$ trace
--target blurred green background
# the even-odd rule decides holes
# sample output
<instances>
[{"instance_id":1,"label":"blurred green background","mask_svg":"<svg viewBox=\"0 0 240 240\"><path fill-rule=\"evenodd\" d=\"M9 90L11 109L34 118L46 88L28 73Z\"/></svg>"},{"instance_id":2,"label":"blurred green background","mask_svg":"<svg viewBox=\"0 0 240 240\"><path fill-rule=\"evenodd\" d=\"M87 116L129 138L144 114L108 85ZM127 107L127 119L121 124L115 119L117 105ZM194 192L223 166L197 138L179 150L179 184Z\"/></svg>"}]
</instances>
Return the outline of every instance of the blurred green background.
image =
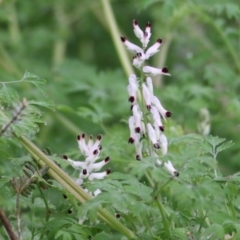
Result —
<instances>
[{"instance_id":1,"label":"blurred green background","mask_svg":"<svg viewBox=\"0 0 240 240\"><path fill-rule=\"evenodd\" d=\"M128 77L123 68L111 36L108 20L101 1L93 0L58 0L45 0L25 1L1 0L0 5L0 81L12 81L21 79L26 70L48 80L45 89L47 96L33 86L25 83L10 85L18 91L21 98L25 97L29 100L49 99L55 102L55 111L45 110L43 117L46 124L42 124L36 139L38 145L43 148L50 147L52 151L60 155L69 149L77 146L75 138L82 131L91 134L101 133L105 135L103 146L109 151L116 162L129 160L134 157L133 148L127 144L128 134L128 128L126 122L130 114L126 88ZM234 141L235 145L218 156L225 174L238 171L240 167L240 154L239 150L240 140L240 103L239 99L240 83L240 2L233 0L198 0L186 1L168 0L164 1L148 0L116 0L110 2L117 23L121 33L134 43L139 44L132 30L132 20L136 18L143 29L149 20L152 25L152 34L150 45L155 42L157 38L163 38L163 43L159 53L150 60L150 65L157 67L168 66L171 77L153 78L156 86L155 91L165 107L173 112L172 121L186 133L197 132L197 126L200 120L199 115L202 108L208 109L210 117L211 134L219 136ZM120 152L124 158L118 157ZM132 56L128 54L130 62Z\"/></svg>"}]
</instances>

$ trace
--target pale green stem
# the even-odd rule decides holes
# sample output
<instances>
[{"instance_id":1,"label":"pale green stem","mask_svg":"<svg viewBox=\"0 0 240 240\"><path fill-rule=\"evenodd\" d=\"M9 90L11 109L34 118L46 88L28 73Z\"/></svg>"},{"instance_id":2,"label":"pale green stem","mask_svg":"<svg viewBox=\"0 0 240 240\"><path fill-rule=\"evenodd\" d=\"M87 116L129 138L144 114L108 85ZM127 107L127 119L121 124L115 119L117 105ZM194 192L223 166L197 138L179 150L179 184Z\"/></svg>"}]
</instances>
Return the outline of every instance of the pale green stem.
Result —
<instances>
[{"instance_id":1,"label":"pale green stem","mask_svg":"<svg viewBox=\"0 0 240 240\"><path fill-rule=\"evenodd\" d=\"M66 190L73 194L80 203L83 203L88 200L92 199L93 198L89 195L78 185L56 164L47 156L36 146L29 140L26 137L22 136L16 136L19 140L33 156L41 165L46 165L50 168L48 172L51 176L66 188ZM111 227L115 229L120 232L128 238L130 239L135 238L135 234L118 221L118 220L107 211L99 206L98 212L100 218L104 221Z\"/></svg>"},{"instance_id":2,"label":"pale green stem","mask_svg":"<svg viewBox=\"0 0 240 240\"><path fill-rule=\"evenodd\" d=\"M117 51L120 61L127 76L134 73L134 71L128 57L127 52L122 43L120 39L121 35L116 22L109 0L101 0L105 16L109 25L110 33L114 43L114 45Z\"/></svg>"}]
</instances>

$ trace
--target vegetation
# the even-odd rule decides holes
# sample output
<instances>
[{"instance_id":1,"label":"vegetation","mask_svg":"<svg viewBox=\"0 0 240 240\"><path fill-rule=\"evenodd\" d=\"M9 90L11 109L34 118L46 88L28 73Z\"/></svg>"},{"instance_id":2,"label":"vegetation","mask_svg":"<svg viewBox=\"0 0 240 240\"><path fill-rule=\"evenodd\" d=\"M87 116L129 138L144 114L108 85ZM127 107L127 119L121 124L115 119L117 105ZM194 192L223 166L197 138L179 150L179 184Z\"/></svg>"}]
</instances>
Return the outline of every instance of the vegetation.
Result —
<instances>
[{"instance_id":1,"label":"vegetation","mask_svg":"<svg viewBox=\"0 0 240 240\"><path fill-rule=\"evenodd\" d=\"M130 239L195 240L240 239L239 191L240 145L239 131L240 107L240 44L240 3L233 0L226 1L220 0L159 1L153 0L124 1L94 0L31 1L1 0L0 5L0 192L0 239L58 239L94 239ZM157 67L164 73L168 70L171 76L157 75L152 77L155 95L170 113L161 117L165 138L154 143L147 124L155 122L152 108L158 104L151 102L148 109L144 89L147 74L142 65ZM134 18L143 31L147 22L151 24L150 47L159 39L159 52L150 58L142 61L137 69L132 64L132 56L139 60L139 52L129 53L125 39L141 47L141 43L132 31ZM139 143L130 144L129 118L133 115L135 126L138 114L147 130L136 130ZM138 92L136 96L139 106L138 113L133 110L135 102L131 100L127 88L130 74L136 74ZM90 143L85 149L83 141L92 136L97 148L94 155ZM70 159L80 160L81 168ZM135 158L141 144L140 157Z\"/></svg>"}]
</instances>

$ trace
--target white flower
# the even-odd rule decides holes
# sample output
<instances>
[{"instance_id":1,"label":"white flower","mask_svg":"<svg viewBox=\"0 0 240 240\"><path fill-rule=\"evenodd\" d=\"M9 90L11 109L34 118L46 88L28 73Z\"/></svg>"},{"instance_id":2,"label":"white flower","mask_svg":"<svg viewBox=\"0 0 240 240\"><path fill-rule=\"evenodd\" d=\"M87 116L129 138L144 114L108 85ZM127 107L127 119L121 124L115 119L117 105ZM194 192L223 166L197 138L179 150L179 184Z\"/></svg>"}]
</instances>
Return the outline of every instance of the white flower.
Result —
<instances>
[{"instance_id":1,"label":"white flower","mask_svg":"<svg viewBox=\"0 0 240 240\"><path fill-rule=\"evenodd\" d=\"M85 161L76 161L71 159L65 155L63 157L71 166L78 170L81 170L79 176L79 177L76 181L77 184L82 185L84 181L84 179L88 178L90 180L97 179L101 179L110 173L110 169L107 169L106 171L98 173L95 171L98 171L110 161L110 157L106 157L103 161L97 162L100 153L102 148L100 144L102 137L101 135L98 135L96 140L97 141L93 142L93 137L90 135L87 145L85 139L85 134L83 133L82 135L78 135L77 139L80 150L85 157Z\"/></svg>"},{"instance_id":2,"label":"white flower","mask_svg":"<svg viewBox=\"0 0 240 240\"><path fill-rule=\"evenodd\" d=\"M159 112L164 119L167 117L171 117L172 113L166 110L162 105L159 99L155 96L152 97L152 102Z\"/></svg>"},{"instance_id":3,"label":"white flower","mask_svg":"<svg viewBox=\"0 0 240 240\"><path fill-rule=\"evenodd\" d=\"M141 40L142 39L143 39L144 34L142 30L140 28L137 21L135 20L133 20L133 23L134 33L136 36L137 37Z\"/></svg>"},{"instance_id":4,"label":"white flower","mask_svg":"<svg viewBox=\"0 0 240 240\"><path fill-rule=\"evenodd\" d=\"M149 138L155 148L158 149L160 148L159 144L157 140L156 133L153 128L151 124L149 123L147 123L147 127L148 133Z\"/></svg>"},{"instance_id":5,"label":"white flower","mask_svg":"<svg viewBox=\"0 0 240 240\"><path fill-rule=\"evenodd\" d=\"M143 68L143 72L148 75L150 76L154 76L162 74L162 75L166 75L170 76L169 72L168 71L167 67L161 68L163 69L156 68L149 66L144 66Z\"/></svg>"},{"instance_id":6,"label":"white flower","mask_svg":"<svg viewBox=\"0 0 240 240\"><path fill-rule=\"evenodd\" d=\"M157 128L163 132L164 131L164 127L162 123L160 115L156 107L154 106L152 106L150 111L151 111L154 123L156 123Z\"/></svg>"},{"instance_id":7,"label":"white flower","mask_svg":"<svg viewBox=\"0 0 240 240\"><path fill-rule=\"evenodd\" d=\"M135 123L134 116L131 116L128 121L130 132L130 136L128 142L131 143L135 143L133 142L138 141L139 137L137 136L140 135L136 133L135 128Z\"/></svg>"},{"instance_id":8,"label":"white flower","mask_svg":"<svg viewBox=\"0 0 240 240\"><path fill-rule=\"evenodd\" d=\"M163 156L167 154L168 148L168 142L166 137L163 133L161 134L160 135L159 140L162 153Z\"/></svg>"},{"instance_id":9,"label":"white flower","mask_svg":"<svg viewBox=\"0 0 240 240\"><path fill-rule=\"evenodd\" d=\"M134 105L132 109L134 120L135 127L135 131L136 133L140 133L141 131L141 125L142 121L141 120L142 116L142 112L138 110L140 109L139 108L138 105Z\"/></svg>"},{"instance_id":10,"label":"white flower","mask_svg":"<svg viewBox=\"0 0 240 240\"><path fill-rule=\"evenodd\" d=\"M171 162L172 161L166 161L168 162L164 162L164 166L171 175L174 176L178 177L179 176L179 172L175 169Z\"/></svg>"},{"instance_id":11,"label":"white flower","mask_svg":"<svg viewBox=\"0 0 240 240\"><path fill-rule=\"evenodd\" d=\"M129 83L127 87L127 90L129 95L129 99L128 99L133 105L136 104L137 99L138 83L136 79L136 77L133 73L132 75L130 75L129 79Z\"/></svg>"},{"instance_id":12,"label":"white flower","mask_svg":"<svg viewBox=\"0 0 240 240\"><path fill-rule=\"evenodd\" d=\"M159 51L159 49L162 43L162 39L159 38L154 45L153 45L149 48L148 49L145 54L145 58L146 60L148 59Z\"/></svg>"},{"instance_id":13,"label":"white flower","mask_svg":"<svg viewBox=\"0 0 240 240\"><path fill-rule=\"evenodd\" d=\"M152 97L153 95L153 85L151 77L147 77L146 82L148 88L150 93L151 93Z\"/></svg>"},{"instance_id":14,"label":"white flower","mask_svg":"<svg viewBox=\"0 0 240 240\"><path fill-rule=\"evenodd\" d=\"M149 42L151 35L151 24L148 22L146 25L145 31L143 37L143 39L141 41L143 45L143 48L146 48Z\"/></svg>"},{"instance_id":15,"label":"white flower","mask_svg":"<svg viewBox=\"0 0 240 240\"><path fill-rule=\"evenodd\" d=\"M135 54L139 53L143 53L143 50L138 46L128 41L125 37L121 37L122 42L123 42L129 51L135 53Z\"/></svg>"},{"instance_id":16,"label":"white flower","mask_svg":"<svg viewBox=\"0 0 240 240\"><path fill-rule=\"evenodd\" d=\"M151 93L146 85L143 83L142 86L143 95L146 106L149 111L151 108L151 101L152 97Z\"/></svg>"}]
</instances>

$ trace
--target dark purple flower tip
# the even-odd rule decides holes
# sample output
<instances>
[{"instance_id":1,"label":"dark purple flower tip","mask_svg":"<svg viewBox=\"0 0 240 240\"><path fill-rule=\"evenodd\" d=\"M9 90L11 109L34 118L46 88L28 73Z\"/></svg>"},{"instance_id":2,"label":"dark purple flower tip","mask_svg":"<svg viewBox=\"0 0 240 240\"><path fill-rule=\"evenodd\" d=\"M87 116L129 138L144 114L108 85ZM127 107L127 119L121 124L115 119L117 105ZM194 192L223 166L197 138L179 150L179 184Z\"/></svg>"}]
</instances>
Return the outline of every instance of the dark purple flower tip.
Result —
<instances>
[{"instance_id":1,"label":"dark purple flower tip","mask_svg":"<svg viewBox=\"0 0 240 240\"><path fill-rule=\"evenodd\" d=\"M133 59L133 60L137 58L137 55L132 57Z\"/></svg>"},{"instance_id":2,"label":"dark purple flower tip","mask_svg":"<svg viewBox=\"0 0 240 240\"><path fill-rule=\"evenodd\" d=\"M98 148L100 152L102 149L102 145L99 145Z\"/></svg>"},{"instance_id":3,"label":"dark purple flower tip","mask_svg":"<svg viewBox=\"0 0 240 240\"><path fill-rule=\"evenodd\" d=\"M154 143L156 144L153 144L154 148L159 149L160 149L160 145L158 143Z\"/></svg>"},{"instance_id":4,"label":"dark purple flower tip","mask_svg":"<svg viewBox=\"0 0 240 240\"><path fill-rule=\"evenodd\" d=\"M103 137L99 134L97 137L98 138L96 139L100 141L102 138Z\"/></svg>"},{"instance_id":5,"label":"dark purple flower tip","mask_svg":"<svg viewBox=\"0 0 240 240\"><path fill-rule=\"evenodd\" d=\"M162 70L163 73L169 73L167 66L166 68L165 66Z\"/></svg>"},{"instance_id":6,"label":"dark purple flower tip","mask_svg":"<svg viewBox=\"0 0 240 240\"><path fill-rule=\"evenodd\" d=\"M85 169L83 169L82 173L84 174L82 175L87 175L87 170Z\"/></svg>"},{"instance_id":7,"label":"dark purple flower tip","mask_svg":"<svg viewBox=\"0 0 240 240\"><path fill-rule=\"evenodd\" d=\"M133 144L134 142L134 140L131 136L128 141L128 143L129 143Z\"/></svg>"},{"instance_id":8,"label":"dark purple flower tip","mask_svg":"<svg viewBox=\"0 0 240 240\"><path fill-rule=\"evenodd\" d=\"M140 155L136 155L136 160L140 161L141 159Z\"/></svg>"},{"instance_id":9,"label":"dark purple flower tip","mask_svg":"<svg viewBox=\"0 0 240 240\"><path fill-rule=\"evenodd\" d=\"M150 112L151 106L151 105L147 105L146 107L148 111L149 110Z\"/></svg>"},{"instance_id":10,"label":"dark purple flower tip","mask_svg":"<svg viewBox=\"0 0 240 240\"><path fill-rule=\"evenodd\" d=\"M165 113L166 117L171 117L172 113L168 111Z\"/></svg>"},{"instance_id":11,"label":"dark purple flower tip","mask_svg":"<svg viewBox=\"0 0 240 240\"><path fill-rule=\"evenodd\" d=\"M134 105L131 105L130 110L131 112L132 110Z\"/></svg>"},{"instance_id":12,"label":"dark purple flower tip","mask_svg":"<svg viewBox=\"0 0 240 240\"><path fill-rule=\"evenodd\" d=\"M98 154L98 150L97 149L93 151L93 154L96 155Z\"/></svg>"},{"instance_id":13,"label":"dark purple flower tip","mask_svg":"<svg viewBox=\"0 0 240 240\"><path fill-rule=\"evenodd\" d=\"M134 96L130 96L128 100L130 102L134 102L135 99Z\"/></svg>"},{"instance_id":14,"label":"dark purple flower tip","mask_svg":"<svg viewBox=\"0 0 240 240\"><path fill-rule=\"evenodd\" d=\"M110 161L110 157L109 156L104 159L105 162L109 162Z\"/></svg>"},{"instance_id":15,"label":"dark purple flower tip","mask_svg":"<svg viewBox=\"0 0 240 240\"><path fill-rule=\"evenodd\" d=\"M175 171L173 172L174 176L178 177L180 174L178 171Z\"/></svg>"},{"instance_id":16,"label":"dark purple flower tip","mask_svg":"<svg viewBox=\"0 0 240 240\"><path fill-rule=\"evenodd\" d=\"M81 137L79 134L77 137L78 142L79 140L80 142Z\"/></svg>"},{"instance_id":17,"label":"dark purple flower tip","mask_svg":"<svg viewBox=\"0 0 240 240\"><path fill-rule=\"evenodd\" d=\"M136 133L140 133L141 129L140 127L136 127L135 130Z\"/></svg>"},{"instance_id":18,"label":"dark purple flower tip","mask_svg":"<svg viewBox=\"0 0 240 240\"><path fill-rule=\"evenodd\" d=\"M108 175L112 172L111 171L109 167L106 171L107 175Z\"/></svg>"},{"instance_id":19,"label":"dark purple flower tip","mask_svg":"<svg viewBox=\"0 0 240 240\"><path fill-rule=\"evenodd\" d=\"M68 160L68 157L65 155L63 155L63 158L66 160Z\"/></svg>"},{"instance_id":20,"label":"dark purple flower tip","mask_svg":"<svg viewBox=\"0 0 240 240\"><path fill-rule=\"evenodd\" d=\"M126 37L121 37L121 41L124 42L127 40Z\"/></svg>"},{"instance_id":21,"label":"dark purple flower tip","mask_svg":"<svg viewBox=\"0 0 240 240\"><path fill-rule=\"evenodd\" d=\"M81 136L84 140L85 137L85 134L84 132Z\"/></svg>"},{"instance_id":22,"label":"dark purple flower tip","mask_svg":"<svg viewBox=\"0 0 240 240\"><path fill-rule=\"evenodd\" d=\"M137 55L136 56L140 58L142 55L142 53L137 53Z\"/></svg>"},{"instance_id":23,"label":"dark purple flower tip","mask_svg":"<svg viewBox=\"0 0 240 240\"><path fill-rule=\"evenodd\" d=\"M68 211L68 214L71 214L72 212L72 210L70 208Z\"/></svg>"},{"instance_id":24,"label":"dark purple flower tip","mask_svg":"<svg viewBox=\"0 0 240 240\"><path fill-rule=\"evenodd\" d=\"M137 19L136 21L134 18L133 23L134 25L138 25Z\"/></svg>"},{"instance_id":25,"label":"dark purple flower tip","mask_svg":"<svg viewBox=\"0 0 240 240\"><path fill-rule=\"evenodd\" d=\"M90 135L89 138L90 139L92 140L93 139L93 135Z\"/></svg>"},{"instance_id":26,"label":"dark purple flower tip","mask_svg":"<svg viewBox=\"0 0 240 240\"><path fill-rule=\"evenodd\" d=\"M120 218L120 214L118 213L116 213L115 216L116 218Z\"/></svg>"},{"instance_id":27,"label":"dark purple flower tip","mask_svg":"<svg viewBox=\"0 0 240 240\"><path fill-rule=\"evenodd\" d=\"M160 45L162 43L162 39L158 38L160 39L157 39L157 41Z\"/></svg>"},{"instance_id":28,"label":"dark purple flower tip","mask_svg":"<svg viewBox=\"0 0 240 240\"><path fill-rule=\"evenodd\" d=\"M144 32L144 36L145 38L148 37L148 33L146 32Z\"/></svg>"},{"instance_id":29,"label":"dark purple flower tip","mask_svg":"<svg viewBox=\"0 0 240 240\"><path fill-rule=\"evenodd\" d=\"M149 21L146 25L146 27L152 28L151 27L151 25Z\"/></svg>"},{"instance_id":30,"label":"dark purple flower tip","mask_svg":"<svg viewBox=\"0 0 240 240\"><path fill-rule=\"evenodd\" d=\"M164 131L164 126L159 126L159 128L163 133Z\"/></svg>"}]
</instances>

